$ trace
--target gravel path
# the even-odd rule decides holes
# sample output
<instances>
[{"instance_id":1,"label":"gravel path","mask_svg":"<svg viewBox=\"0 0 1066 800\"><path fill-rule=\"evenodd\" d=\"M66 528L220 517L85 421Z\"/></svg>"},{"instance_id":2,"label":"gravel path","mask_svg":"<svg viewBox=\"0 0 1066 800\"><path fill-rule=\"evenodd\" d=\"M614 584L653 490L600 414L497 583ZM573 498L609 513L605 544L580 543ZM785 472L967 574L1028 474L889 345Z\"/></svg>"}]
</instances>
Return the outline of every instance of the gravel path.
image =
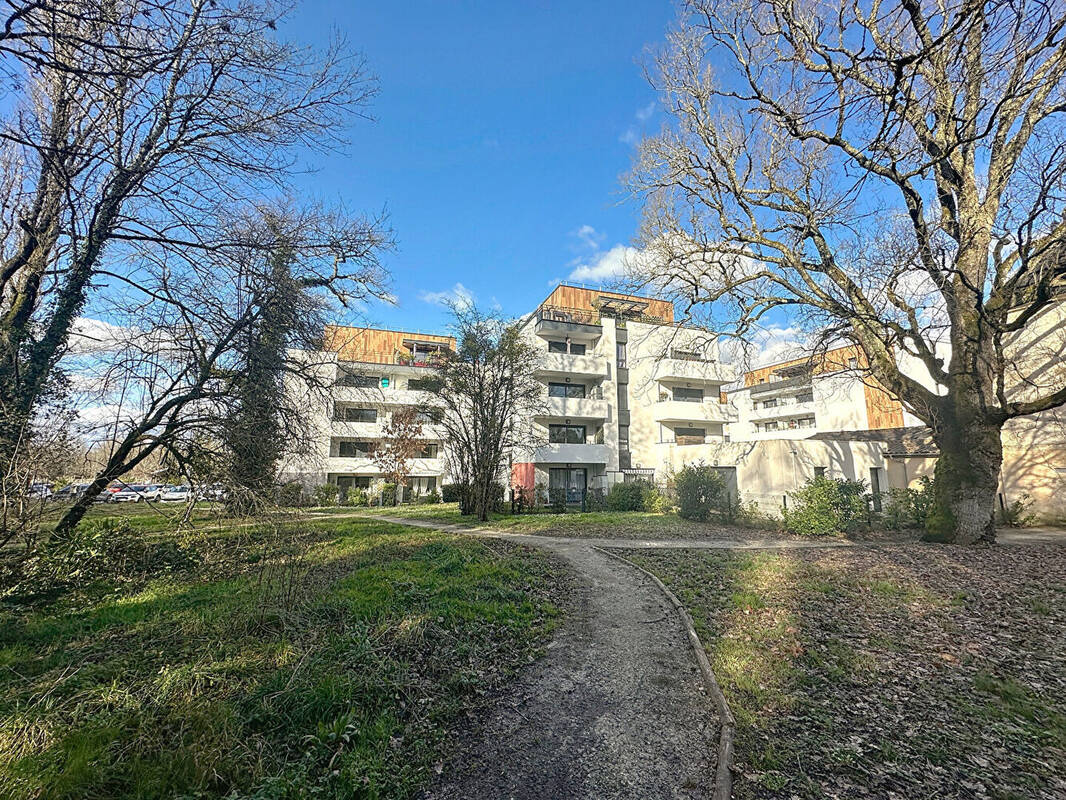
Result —
<instances>
[{"instance_id":1,"label":"gravel path","mask_svg":"<svg viewBox=\"0 0 1066 800\"><path fill-rule=\"evenodd\" d=\"M688 640L676 612L652 581L636 570L596 551L585 541L569 542L547 537L521 537L532 539L571 566L576 576L575 607L560 626L545 656L519 675L497 700L486 718L477 721L436 784L423 795L428 800L460 798L709 798L712 791L719 726L712 700L708 697ZM446 529L423 521L389 520L422 527Z\"/></svg>"}]
</instances>

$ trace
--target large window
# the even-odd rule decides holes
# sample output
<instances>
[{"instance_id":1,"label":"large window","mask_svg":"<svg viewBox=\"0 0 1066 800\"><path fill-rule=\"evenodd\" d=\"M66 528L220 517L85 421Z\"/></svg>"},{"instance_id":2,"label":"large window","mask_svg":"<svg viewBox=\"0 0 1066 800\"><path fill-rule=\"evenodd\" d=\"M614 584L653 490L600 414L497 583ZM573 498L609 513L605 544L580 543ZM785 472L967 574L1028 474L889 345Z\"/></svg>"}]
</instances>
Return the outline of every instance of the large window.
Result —
<instances>
[{"instance_id":1,"label":"large window","mask_svg":"<svg viewBox=\"0 0 1066 800\"><path fill-rule=\"evenodd\" d=\"M697 388L675 387L673 390L673 400L677 401L694 402L703 402L704 398L704 390Z\"/></svg>"},{"instance_id":2,"label":"large window","mask_svg":"<svg viewBox=\"0 0 1066 800\"><path fill-rule=\"evenodd\" d=\"M378 388L381 384L381 380L380 376L376 376L344 372L343 371L338 382L342 386L360 388Z\"/></svg>"},{"instance_id":3,"label":"large window","mask_svg":"<svg viewBox=\"0 0 1066 800\"><path fill-rule=\"evenodd\" d=\"M440 423L443 418L443 413L442 409L432 408L417 411L415 418L417 422L424 424L433 424Z\"/></svg>"},{"instance_id":4,"label":"large window","mask_svg":"<svg viewBox=\"0 0 1066 800\"><path fill-rule=\"evenodd\" d=\"M440 446L434 443L432 444L427 444L418 452L416 457L421 458L437 458Z\"/></svg>"},{"instance_id":5,"label":"large window","mask_svg":"<svg viewBox=\"0 0 1066 800\"><path fill-rule=\"evenodd\" d=\"M370 441L341 441L338 448L340 457L349 457L353 458L362 457L368 457L373 453L374 443Z\"/></svg>"},{"instance_id":6,"label":"large window","mask_svg":"<svg viewBox=\"0 0 1066 800\"><path fill-rule=\"evenodd\" d=\"M373 408L351 407L336 406L334 412L334 420L338 421L355 422L367 422L372 423L377 421L377 410Z\"/></svg>"},{"instance_id":7,"label":"large window","mask_svg":"<svg viewBox=\"0 0 1066 800\"><path fill-rule=\"evenodd\" d=\"M679 427L674 429L676 443L682 445L701 444L705 443L705 429L701 428L683 427Z\"/></svg>"},{"instance_id":8,"label":"large window","mask_svg":"<svg viewBox=\"0 0 1066 800\"><path fill-rule=\"evenodd\" d=\"M408 388L411 390L422 391L434 391L441 384L438 378L422 378L420 379L410 379L408 383Z\"/></svg>"},{"instance_id":9,"label":"large window","mask_svg":"<svg viewBox=\"0 0 1066 800\"><path fill-rule=\"evenodd\" d=\"M578 355L586 355L586 345L583 343L579 343L563 341L548 341L548 351L556 353L568 353Z\"/></svg>"},{"instance_id":10,"label":"large window","mask_svg":"<svg viewBox=\"0 0 1066 800\"><path fill-rule=\"evenodd\" d=\"M548 383L548 393L550 397L569 398L582 398L586 397L586 386L582 384Z\"/></svg>"},{"instance_id":11,"label":"large window","mask_svg":"<svg viewBox=\"0 0 1066 800\"><path fill-rule=\"evenodd\" d=\"M586 427L582 425L549 425L549 443L576 444L582 444L586 443Z\"/></svg>"},{"instance_id":12,"label":"large window","mask_svg":"<svg viewBox=\"0 0 1066 800\"><path fill-rule=\"evenodd\" d=\"M566 503L581 503L584 496L587 484L587 471L583 468L550 468L549 473L549 488L550 492L565 491Z\"/></svg>"}]
</instances>

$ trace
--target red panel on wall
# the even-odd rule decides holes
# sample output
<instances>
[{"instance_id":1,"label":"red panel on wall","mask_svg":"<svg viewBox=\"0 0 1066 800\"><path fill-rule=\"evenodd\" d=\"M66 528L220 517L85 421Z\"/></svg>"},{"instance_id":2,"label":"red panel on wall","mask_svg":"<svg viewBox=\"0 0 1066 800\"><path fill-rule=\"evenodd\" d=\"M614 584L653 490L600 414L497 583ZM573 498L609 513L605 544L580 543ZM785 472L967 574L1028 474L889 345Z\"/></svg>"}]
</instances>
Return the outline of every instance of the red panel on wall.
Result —
<instances>
[{"instance_id":1,"label":"red panel on wall","mask_svg":"<svg viewBox=\"0 0 1066 800\"><path fill-rule=\"evenodd\" d=\"M535 463L517 463L512 465L512 472L511 481L512 487L516 488L521 487L533 492L535 485Z\"/></svg>"}]
</instances>

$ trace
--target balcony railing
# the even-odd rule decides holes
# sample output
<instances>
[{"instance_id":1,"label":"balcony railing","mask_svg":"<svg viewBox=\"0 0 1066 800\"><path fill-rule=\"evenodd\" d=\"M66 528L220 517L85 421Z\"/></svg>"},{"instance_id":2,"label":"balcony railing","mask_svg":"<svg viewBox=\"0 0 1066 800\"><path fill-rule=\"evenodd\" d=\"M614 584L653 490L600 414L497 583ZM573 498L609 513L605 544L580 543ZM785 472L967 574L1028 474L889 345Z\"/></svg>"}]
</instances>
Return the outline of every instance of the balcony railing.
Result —
<instances>
[{"instance_id":1,"label":"balcony railing","mask_svg":"<svg viewBox=\"0 0 1066 800\"><path fill-rule=\"evenodd\" d=\"M432 368L439 365L443 357L436 353L418 353L414 354L396 351L370 351L361 353L358 360L342 362L343 363L394 365Z\"/></svg>"},{"instance_id":2,"label":"balcony railing","mask_svg":"<svg viewBox=\"0 0 1066 800\"><path fill-rule=\"evenodd\" d=\"M599 311L548 305L541 305L537 312L537 321L542 322L546 321L590 325L601 325Z\"/></svg>"}]
</instances>

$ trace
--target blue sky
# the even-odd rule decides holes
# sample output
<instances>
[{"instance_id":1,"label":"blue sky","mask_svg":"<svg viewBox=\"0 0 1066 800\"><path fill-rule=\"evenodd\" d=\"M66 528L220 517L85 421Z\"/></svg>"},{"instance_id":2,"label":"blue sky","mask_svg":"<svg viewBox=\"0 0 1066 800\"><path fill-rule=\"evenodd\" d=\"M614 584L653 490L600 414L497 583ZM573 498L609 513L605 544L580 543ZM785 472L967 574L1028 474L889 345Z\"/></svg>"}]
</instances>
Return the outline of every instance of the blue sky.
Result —
<instances>
[{"instance_id":1,"label":"blue sky","mask_svg":"<svg viewBox=\"0 0 1066 800\"><path fill-rule=\"evenodd\" d=\"M371 110L377 121L356 123L350 131L351 145L345 157L315 158L316 173L305 180L305 189L325 201L342 201L352 209L389 210L399 249L386 256L400 307L372 307L370 321L391 327L430 330L444 326L448 314L431 300L461 284L483 304L497 303L510 315L528 311L548 293L554 280L584 277L590 283L633 237L640 209L621 196L619 178L629 167L640 132L657 130L664 121L640 66L646 48L662 42L675 11L668 1L550 3L484 2L335 3L313 0L300 4L288 30L299 42L319 42L336 27L363 53L381 85Z\"/></svg>"}]
</instances>

